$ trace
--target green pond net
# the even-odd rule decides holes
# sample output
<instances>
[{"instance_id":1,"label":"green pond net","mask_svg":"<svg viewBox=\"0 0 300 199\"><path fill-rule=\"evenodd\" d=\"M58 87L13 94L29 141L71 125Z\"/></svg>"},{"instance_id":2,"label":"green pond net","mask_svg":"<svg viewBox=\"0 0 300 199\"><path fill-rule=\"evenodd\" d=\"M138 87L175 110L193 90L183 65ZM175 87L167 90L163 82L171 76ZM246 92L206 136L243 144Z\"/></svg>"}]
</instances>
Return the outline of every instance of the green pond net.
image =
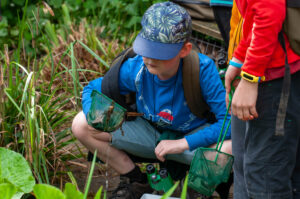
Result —
<instances>
[{"instance_id":1,"label":"green pond net","mask_svg":"<svg viewBox=\"0 0 300 199\"><path fill-rule=\"evenodd\" d=\"M105 132L112 132L120 128L123 122L125 117L126 109L121 106L108 97L101 93L96 90L93 90L91 95L92 101L91 105L90 110L87 115L87 118L88 124L98 130Z\"/></svg>"},{"instance_id":2,"label":"green pond net","mask_svg":"<svg viewBox=\"0 0 300 199\"><path fill-rule=\"evenodd\" d=\"M202 147L197 149L192 160L189 172L188 185L190 187L198 192L208 196L212 195L218 185L223 182L227 182L229 178L231 172L234 159L232 155L222 152L221 151L222 145L230 125L231 118L227 124L224 134L223 131L231 102L231 96L230 101L227 110L223 123L219 137L217 143L216 148L204 148Z\"/></svg>"},{"instance_id":3,"label":"green pond net","mask_svg":"<svg viewBox=\"0 0 300 199\"><path fill-rule=\"evenodd\" d=\"M233 156L229 154L224 153L211 148L198 148L193 159L189 173L188 186L199 192L208 196L212 195L218 185L223 182L227 182L229 176L232 169L233 160Z\"/></svg>"}]
</instances>

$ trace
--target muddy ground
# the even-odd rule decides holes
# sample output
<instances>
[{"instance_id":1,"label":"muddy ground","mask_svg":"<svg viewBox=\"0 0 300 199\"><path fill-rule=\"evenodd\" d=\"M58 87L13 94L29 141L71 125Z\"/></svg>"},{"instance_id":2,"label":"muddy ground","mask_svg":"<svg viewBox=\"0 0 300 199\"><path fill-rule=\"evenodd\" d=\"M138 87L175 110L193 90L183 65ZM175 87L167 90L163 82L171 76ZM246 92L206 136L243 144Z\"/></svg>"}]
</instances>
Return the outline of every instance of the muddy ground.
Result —
<instances>
[{"instance_id":1,"label":"muddy ground","mask_svg":"<svg viewBox=\"0 0 300 199\"><path fill-rule=\"evenodd\" d=\"M89 198L93 198L93 197L101 186L103 186L103 189L107 191L107 196L109 197L114 189L118 186L119 182L119 174L113 169L108 166L108 165L96 163L95 169L94 171L92 180L89 191ZM82 192L84 192L87 180L91 163L92 162L88 162L85 158L82 158L71 161L68 162L68 170L71 171L75 178L77 182L79 190ZM215 199L219 199L218 194L214 192L213 197ZM180 194L180 188L176 190L178 197ZM233 187L232 185L231 190L230 197L228 198L232 198L232 193Z\"/></svg>"}]
</instances>

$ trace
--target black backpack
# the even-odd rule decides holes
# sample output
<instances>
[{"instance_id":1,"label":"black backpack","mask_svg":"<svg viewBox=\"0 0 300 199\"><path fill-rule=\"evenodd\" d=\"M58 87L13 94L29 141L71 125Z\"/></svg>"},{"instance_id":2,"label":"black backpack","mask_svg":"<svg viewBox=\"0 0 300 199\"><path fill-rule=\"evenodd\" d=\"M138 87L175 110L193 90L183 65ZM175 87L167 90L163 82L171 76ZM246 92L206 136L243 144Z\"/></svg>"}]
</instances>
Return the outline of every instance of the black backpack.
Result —
<instances>
[{"instance_id":1,"label":"black backpack","mask_svg":"<svg viewBox=\"0 0 300 199\"><path fill-rule=\"evenodd\" d=\"M194 47L190 54L183 59L183 72L182 70L184 95L186 99L188 106L193 114L200 118L205 118L209 120L209 122L215 122L216 120L214 114L210 112L210 108L209 107L203 98L200 86L199 75L200 70L199 63L200 65L199 57L197 53L198 50ZM114 100L122 106L127 109L128 112L136 112L135 100L136 102L135 93L131 93L127 95L121 95L119 88L118 76L120 68L123 62L129 58L136 56L136 54L131 47L122 52L114 59L108 72L103 77L101 89L102 93L106 95L110 98ZM116 79L118 81L111 81Z\"/></svg>"}]
</instances>

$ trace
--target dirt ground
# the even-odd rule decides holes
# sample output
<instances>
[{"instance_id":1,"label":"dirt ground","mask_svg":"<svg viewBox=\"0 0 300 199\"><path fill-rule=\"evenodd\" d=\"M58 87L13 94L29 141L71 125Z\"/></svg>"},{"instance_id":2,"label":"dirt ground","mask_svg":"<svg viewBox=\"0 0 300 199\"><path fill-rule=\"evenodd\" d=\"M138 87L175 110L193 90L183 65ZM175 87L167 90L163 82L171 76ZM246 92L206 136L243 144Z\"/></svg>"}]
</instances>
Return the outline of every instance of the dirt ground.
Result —
<instances>
[{"instance_id":1,"label":"dirt ground","mask_svg":"<svg viewBox=\"0 0 300 199\"><path fill-rule=\"evenodd\" d=\"M89 198L93 198L93 197L97 192L100 187L103 186L103 190L106 190L107 194L107 197L109 197L114 189L118 186L119 182L119 174L113 169L108 166L108 165L96 163L95 169L93 175L92 180L89 191ZM82 192L84 192L87 180L89 173L91 162L89 162L85 159L84 158L80 158L80 159L69 161L68 164L69 171L71 171L77 182L79 190ZM231 188L229 199L233 199L232 198L233 185ZM218 194L214 192L213 197L215 199L219 199ZM176 190L178 197L180 196L180 190Z\"/></svg>"},{"instance_id":2,"label":"dirt ground","mask_svg":"<svg viewBox=\"0 0 300 199\"><path fill-rule=\"evenodd\" d=\"M116 171L104 164L102 164L96 163L89 190L89 197L93 198L93 197L97 192L102 185L104 191L105 189L107 193L108 197L114 189L118 186L119 182L119 175ZM84 192L87 180L88 179L91 162L88 162L85 158L81 158L76 160L69 162L69 169L72 173L76 180L78 187L81 192Z\"/></svg>"}]
</instances>

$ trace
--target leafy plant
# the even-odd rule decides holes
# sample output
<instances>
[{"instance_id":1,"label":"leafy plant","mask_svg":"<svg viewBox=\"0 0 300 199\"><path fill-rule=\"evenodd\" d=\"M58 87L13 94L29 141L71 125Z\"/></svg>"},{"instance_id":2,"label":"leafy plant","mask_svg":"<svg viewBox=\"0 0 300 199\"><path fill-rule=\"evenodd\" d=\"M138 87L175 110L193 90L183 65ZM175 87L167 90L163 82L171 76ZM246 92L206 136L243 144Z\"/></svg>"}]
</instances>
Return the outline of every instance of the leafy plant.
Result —
<instances>
[{"instance_id":1,"label":"leafy plant","mask_svg":"<svg viewBox=\"0 0 300 199\"><path fill-rule=\"evenodd\" d=\"M47 199L51 197L53 199L86 199L89 188L89 185L91 181L92 175L94 169L97 151L94 154L89 177L88 177L86 190L84 194L77 190L76 186L70 183L66 183L65 186L64 192L53 186L45 184L35 184L35 182L27 162L22 155L10 150L4 148L0 148L0 187L1 199L17 199L21 198L24 193L29 193L33 190L34 195L36 199ZM102 187L100 187L94 199L101 199ZM104 191L104 198L106 198L106 195Z\"/></svg>"},{"instance_id":2,"label":"leafy plant","mask_svg":"<svg viewBox=\"0 0 300 199\"><path fill-rule=\"evenodd\" d=\"M12 198L14 195L14 198L20 198L24 193L28 193L32 191L35 184L34 178L32 175L31 170L27 162L22 155L10 150L4 148L0 148L0 192L2 198L2 194L7 198Z\"/></svg>"}]
</instances>

